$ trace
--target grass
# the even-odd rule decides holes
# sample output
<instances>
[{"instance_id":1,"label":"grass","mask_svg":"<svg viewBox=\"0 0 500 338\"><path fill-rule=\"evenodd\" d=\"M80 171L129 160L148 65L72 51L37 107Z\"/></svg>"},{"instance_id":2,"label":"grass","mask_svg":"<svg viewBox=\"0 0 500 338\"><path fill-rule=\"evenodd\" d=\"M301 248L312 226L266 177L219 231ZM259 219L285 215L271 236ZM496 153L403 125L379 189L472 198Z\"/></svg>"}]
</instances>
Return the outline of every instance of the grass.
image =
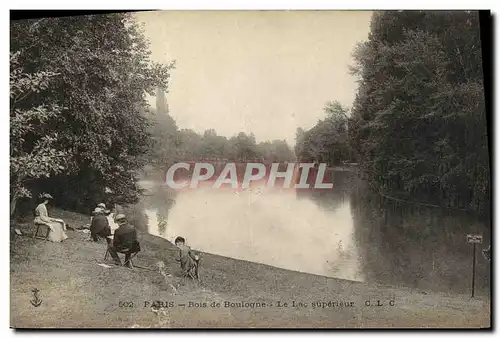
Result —
<instances>
[{"instance_id":1,"label":"grass","mask_svg":"<svg viewBox=\"0 0 500 338\"><path fill-rule=\"evenodd\" d=\"M96 243L86 240L90 235L68 230L69 239L60 244L31 239L34 225L30 222L18 222L14 225L24 233L21 237L11 232L11 327L20 328L229 328L237 327L256 328L398 328L414 327L477 328L490 326L490 300L486 298L471 299L467 296L428 292L355 282L296 272L210 254L202 252L201 285L196 285L179 277L176 248L166 240L143 233L139 235L142 251L133 262L150 270L138 268L131 270L124 267L101 268L106 248L104 241ZM88 223L88 216L57 210L51 216L65 219L69 225L76 227ZM223 302L240 303L265 303L266 308L225 307ZM312 307L312 302L331 302L348 302L350 307ZM42 304L37 308L30 304L33 288L38 288ZM156 311L150 306L155 302L173 306ZM292 307L292 301L305 303L308 307ZM164 265L165 276L160 273L158 262ZM188 307L192 305L205 303L206 307ZM278 303L287 303L288 307L278 307ZM378 300L384 306L375 306ZM221 307L210 307L218 303Z\"/></svg>"}]
</instances>

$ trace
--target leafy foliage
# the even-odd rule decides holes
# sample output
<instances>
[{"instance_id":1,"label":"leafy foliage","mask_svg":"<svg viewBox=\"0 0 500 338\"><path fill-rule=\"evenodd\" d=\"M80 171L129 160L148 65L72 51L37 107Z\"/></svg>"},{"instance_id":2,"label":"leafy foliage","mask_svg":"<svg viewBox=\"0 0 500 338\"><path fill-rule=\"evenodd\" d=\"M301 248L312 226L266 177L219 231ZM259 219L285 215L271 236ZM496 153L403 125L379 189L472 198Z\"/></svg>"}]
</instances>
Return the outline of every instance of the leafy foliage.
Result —
<instances>
[{"instance_id":1,"label":"leafy foliage","mask_svg":"<svg viewBox=\"0 0 500 338\"><path fill-rule=\"evenodd\" d=\"M489 170L480 37L477 12L414 11L408 12L382 12L374 14L368 41L358 45L354 53L356 65L352 69L359 79L359 90L353 108L349 128L351 143L364 170L374 187L384 190L395 191L410 197L453 207L470 209L482 213L489 207Z\"/></svg>"},{"instance_id":2,"label":"leafy foliage","mask_svg":"<svg viewBox=\"0 0 500 338\"><path fill-rule=\"evenodd\" d=\"M86 208L97 200L120 198L128 202L135 201L137 190L135 172L145 164L143 156L150 144L147 119L144 113L148 107L145 94L153 95L157 86L167 88L171 65L154 64L149 59L150 53L147 42L140 27L129 14L117 13L106 15L79 16L20 21L11 24L11 184L11 197L17 196L15 192L29 182L29 189L48 188L57 200L75 208ZM114 193L106 195L106 190Z\"/></svg>"},{"instance_id":3,"label":"leafy foliage","mask_svg":"<svg viewBox=\"0 0 500 338\"><path fill-rule=\"evenodd\" d=\"M295 157L293 152L284 140L276 140L257 143L253 134L249 135L241 132L229 139L216 133L215 129L208 129L201 135L190 129L178 129L174 119L170 115L153 112L149 115L152 126L151 132L153 141L153 147L147 158L148 163L158 170L164 171L175 162L184 161L207 160L223 160L239 162L262 160L273 162L293 161Z\"/></svg>"},{"instance_id":4,"label":"leafy foliage","mask_svg":"<svg viewBox=\"0 0 500 338\"><path fill-rule=\"evenodd\" d=\"M10 115L11 128L10 153L11 213L13 213L18 199L24 197L31 197L31 193L25 184L29 182L44 177L49 177L60 172L66 168L63 166L67 153L57 149L57 133L47 134L43 127L48 121L59 116L63 110L55 104L49 106L42 104L29 108L17 108L23 101L29 99L32 95L42 92L47 89L51 80L58 74L50 72L25 73L19 61L19 53L10 53L10 96L11 100ZM35 141L29 142L30 139L36 139Z\"/></svg>"},{"instance_id":5,"label":"leafy foliage","mask_svg":"<svg viewBox=\"0 0 500 338\"><path fill-rule=\"evenodd\" d=\"M309 161L316 161L332 165L336 165L340 164L344 161L349 161L351 158L351 151L348 136L348 109L343 107L338 101L327 102L325 109L326 118L318 122L314 127L309 130L305 131L301 128L297 129L295 152L300 160Z\"/></svg>"}]
</instances>

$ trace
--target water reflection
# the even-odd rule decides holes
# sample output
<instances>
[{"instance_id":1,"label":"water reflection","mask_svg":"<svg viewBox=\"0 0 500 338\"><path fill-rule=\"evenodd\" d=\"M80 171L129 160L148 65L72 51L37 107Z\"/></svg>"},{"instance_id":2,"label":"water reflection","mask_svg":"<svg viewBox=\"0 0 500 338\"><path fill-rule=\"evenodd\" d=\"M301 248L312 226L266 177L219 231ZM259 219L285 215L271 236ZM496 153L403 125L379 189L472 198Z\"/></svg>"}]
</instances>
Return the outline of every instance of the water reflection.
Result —
<instances>
[{"instance_id":1,"label":"water reflection","mask_svg":"<svg viewBox=\"0 0 500 338\"><path fill-rule=\"evenodd\" d=\"M174 207L168 210L168 223L165 234L161 234L158 228L161 218L155 217L159 211L157 203L146 210L149 221L149 231L153 234L162 236L171 241L178 235L185 237L191 246L198 250L304 272L362 281L363 277L360 268L358 249L354 242L353 226L349 201L334 194L321 199L318 195L312 198L305 197L315 192L305 192L304 197L298 198L294 189L278 189L255 185L245 191L204 188L193 190L187 190L177 193ZM314 198L318 201L325 201L324 205L318 205Z\"/></svg>"},{"instance_id":2,"label":"water reflection","mask_svg":"<svg viewBox=\"0 0 500 338\"><path fill-rule=\"evenodd\" d=\"M470 216L428 208L412 207L384 200L369 192L351 172L335 172L333 178L334 190L309 190L277 189L255 186L243 191L224 189L201 188L174 193L157 184L151 196L146 196L141 204L146 211L149 232L172 241L178 235L185 237L191 246L197 250L299 271L346 279L462 293L470 292L471 276L471 245L464 242L466 233L482 233L485 241L477 250L477 275L476 280L477 294L486 293L489 287L489 264L480 253L480 249L489 245L488 223L482 222Z\"/></svg>"},{"instance_id":3,"label":"water reflection","mask_svg":"<svg viewBox=\"0 0 500 338\"><path fill-rule=\"evenodd\" d=\"M407 286L412 288L427 289L444 292L470 293L472 276L472 245L466 243L466 233L483 234L485 243L477 249L476 284L476 294L487 294L489 289L489 262L484 259L480 253L480 248L488 246L489 238L488 223L467 214L433 208L411 205L381 198L380 195L366 193L366 188L352 191L351 204L357 242L362 253L362 268L368 282Z\"/></svg>"},{"instance_id":4,"label":"water reflection","mask_svg":"<svg viewBox=\"0 0 500 338\"><path fill-rule=\"evenodd\" d=\"M147 219L146 226L149 233L156 236L165 237L169 218L169 212L175 204L176 192L166 188L162 183L158 183L147 181L142 183L142 188L146 189L147 192L140 203L142 209Z\"/></svg>"}]
</instances>

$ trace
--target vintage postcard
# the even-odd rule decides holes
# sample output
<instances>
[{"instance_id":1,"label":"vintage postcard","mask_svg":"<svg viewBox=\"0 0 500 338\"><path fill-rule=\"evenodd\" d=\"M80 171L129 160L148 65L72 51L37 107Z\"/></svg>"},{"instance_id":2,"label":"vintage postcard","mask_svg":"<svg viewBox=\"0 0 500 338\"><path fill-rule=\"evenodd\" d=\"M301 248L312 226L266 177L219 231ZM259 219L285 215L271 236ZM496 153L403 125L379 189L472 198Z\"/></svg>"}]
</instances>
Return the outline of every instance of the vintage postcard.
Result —
<instances>
[{"instance_id":1,"label":"vintage postcard","mask_svg":"<svg viewBox=\"0 0 500 338\"><path fill-rule=\"evenodd\" d=\"M29 17L14 14L10 23L10 321L11 328L491 328L491 192L488 129L491 114L484 81L490 45L484 34L491 13L474 11L321 11L159 11L59 14Z\"/></svg>"}]
</instances>

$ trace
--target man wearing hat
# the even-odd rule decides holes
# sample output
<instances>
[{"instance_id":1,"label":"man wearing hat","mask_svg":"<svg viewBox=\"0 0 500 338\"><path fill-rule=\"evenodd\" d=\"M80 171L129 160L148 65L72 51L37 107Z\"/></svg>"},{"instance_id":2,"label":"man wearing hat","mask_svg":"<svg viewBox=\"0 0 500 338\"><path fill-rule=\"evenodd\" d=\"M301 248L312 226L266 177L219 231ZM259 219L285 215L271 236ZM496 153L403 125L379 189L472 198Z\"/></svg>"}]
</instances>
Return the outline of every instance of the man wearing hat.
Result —
<instances>
[{"instance_id":1,"label":"man wearing hat","mask_svg":"<svg viewBox=\"0 0 500 338\"><path fill-rule=\"evenodd\" d=\"M111 212L110 210L106 209L106 205L103 203L99 203L97 206L97 208L99 208L103 210L103 214L106 216L108 216Z\"/></svg>"},{"instance_id":2,"label":"man wearing hat","mask_svg":"<svg viewBox=\"0 0 500 338\"><path fill-rule=\"evenodd\" d=\"M109 251L116 264L122 265L120 259L117 252L125 253L125 262L127 262L127 266L131 267L129 260L131 255L132 254L140 251L140 247L139 243L137 239L137 234L135 228L129 223L124 214L118 214L115 218L115 222L118 224L119 228L115 230L113 239L112 246L109 247Z\"/></svg>"},{"instance_id":3,"label":"man wearing hat","mask_svg":"<svg viewBox=\"0 0 500 338\"><path fill-rule=\"evenodd\" d=\"M111 230L107 218L104 214L104 210L98 207L94 209L93 214L94 215L91 222L90 230L92 239L97 242L99 237L107 239L109 245L110 241L106 238L111 235Z\"/></svg>"}]
</instances>

